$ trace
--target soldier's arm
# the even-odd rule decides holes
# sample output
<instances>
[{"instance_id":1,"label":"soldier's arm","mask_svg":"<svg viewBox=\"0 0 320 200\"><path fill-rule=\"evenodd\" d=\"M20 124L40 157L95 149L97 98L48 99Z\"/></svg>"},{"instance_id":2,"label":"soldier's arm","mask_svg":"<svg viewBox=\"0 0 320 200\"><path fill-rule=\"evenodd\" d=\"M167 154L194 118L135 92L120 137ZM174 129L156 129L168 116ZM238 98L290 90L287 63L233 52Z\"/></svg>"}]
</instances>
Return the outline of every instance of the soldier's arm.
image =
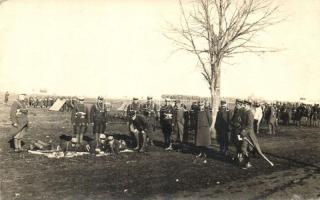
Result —
<instances>
[{"instance_id":1,"label":"soldier's arm","mask_svg":"<svg viewBox=\"0 0 320 200\"><path fill-rule=\"evenodd\" d=\"M12 122L12 124L17 124L17 120L16 115L18 107L18 106L17 102L14 102L11 107L10 114L10 118Z\"/></svg>"},{"instance_id":2,"label":"soldier's arm","mask_svg":"<svg viewBox=\"0 0 320 200\"><path fill-rule=\"evenodd\" d=\"M77 111L77 109L78 108L74 107L71 113L71 122L72 124L75 123L75 115Z\"/></svg>"},{"instance_id":3,"label":"soldier's arm","mask_svg":"<svg viewBox=\"0 0 320 200\"><path fill-rule=\"evenodd\" d=\"M96 110L96 106L94 104L91 108L90 113L90 122L93 122Z\"/></svg>"}]
</instances>

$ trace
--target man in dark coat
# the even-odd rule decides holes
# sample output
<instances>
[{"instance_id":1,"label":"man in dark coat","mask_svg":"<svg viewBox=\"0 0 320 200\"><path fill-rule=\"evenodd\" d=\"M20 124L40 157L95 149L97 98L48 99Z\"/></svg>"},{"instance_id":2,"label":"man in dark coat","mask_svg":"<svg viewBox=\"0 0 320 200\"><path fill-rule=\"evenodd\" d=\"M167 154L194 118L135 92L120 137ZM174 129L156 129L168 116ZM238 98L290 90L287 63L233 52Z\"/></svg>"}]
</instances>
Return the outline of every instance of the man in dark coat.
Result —
<instances>
[{"instance_id":1,"label":"man in dark coat","mask_svg":"<svg viewBox=\"0 0 320 200\"><path fill-rule=\"evenodd\" d=\"M172 150L172 139L171 137L173 129L173 117L174 111L173 107L169 104L169 100L167 98L165 101L165 104L161 107L160 112L160 122L162 130L164 137L164 141L166 148L167 146L166 150Z\"/></svg>"},{"instance_id":2,"label":"man in dark coat","mask_svg":"<svg viewBox=\"0 0 320 200\"><path fill-rule=\"evenodd\" d=\"M28 111L27 106L25 102L25 94L20 94L17 100L13 102L10 112L10 118L12 123L12 127L10 130L10 135L13 135L14 147L16 152L20 152L22 149L22 144L21 146L22 140L23 138L26 133L28 126Z\"/></svg>"},{"instance_id":3,"label":"man in dark coat","mask_svg":"<svg viewBox=\"0 0 320 200\"><path fill-rule=\"evenodd\" d=\"M99 135L104 133L106 129L107 115L107 109L105 103L103 102L104 98L100 96L98 96L96 104L93 105L90 112L90 121L92 122L91 124L93 127L93 134L95 137L97 143L99 139Z\"/></svg>"},{"instance_id":4,"label":"man in dark coat","mask_svg":"<svg viewBox=\"0 0 320 200\"><path fill-rule=\"evenodd\" d=\"M71 117L71 122L73 126L74 133L76 136L77 140L77 144L79 145L83 143L83 135L86 133L89 121L89 113L90 115L88 108L84 103L84 97L78 97L79 103L76 104L72 112Z\"/></svg>"},{"instance_id":5,"label":"man in dark coat","mask_svg":"<svg viewBox=\"0 0 320 200\"><path fill-rule=\"evenodd\" d=\"M197 121L196 140L196 145L199 149L199 155L196 157L206 157L206 151L208 146L211 145L211 138L210 131L210 127L212 123L212 120L210 112L207 108L206 110L204 103L200 103L199 105L200 109L197 113Z\"/></svg>"},{"instance_id":6,"label":"man in dark coat","mask_svg":"<svg viewBox=\"0 0 320 200\"><path fill-rule=\"evenodd\" d=\"M137 142L137 146L136 146L135 150L139 150L139 152L144 152L146 147L146 143L147 133L150 128L149 128L147 120L142 114L137 114L133 111L132 110L129 114L130 122L130 132L134 134ZM141 145L140 140L140 135L142 135L142 140L143 138L141 149L140 146ZM140 150L139 149L140 147Z\"/></svg>"},{"instance_id":7,"label":"man in dark coat","mask_svg":"<svg viewBox=\"0 0 320 200\"><path fill-rule=\"evenodd\" d=\"M217 132L217 140L220 145L220 153L224 154L225 156L228 150L229 142L230 139L229 136L230 127L229 129L230 124L231 116L229 109L227 107L226 101L221 101L221 106L217 114L217 116L215 124L215 128Z\"/></svg>"},{"instance_id":8,"label":"man in dark coat","mask_svg":"<svg viewBox=\"0 0 320 200\"><path fill-rule=\"evenodd\" d=\"M251 147L252 149L252 146L249 146L250 144L254 145L254 148L259 152L261 152L260 146L254 132L254 117L253 112L251 109L251 104L253 104L249 101L244 101L245 105L245 112L243 122L243 129L241 132L242 140L241 150L243 154L244 158L244 169L246 169L252 167L251 162L250 164L249 149Z\"/></svg>"},{"instance_id":9,"label":"man in dark coat","mask_svg":"<svg viewBox=\"0 0 320 200\"><path fill-rule=\"evenodd\" d=\"M239 163L242 161L243 157L242 156L241 149L242 139L239 137L241 136L240 134L243 128L243 115L244 111L242 108L243 101L239 99L236 100L236 105L234 109L232 117L230 122L231 128L231 143L235 146L236 150L236 154L237 156L233 158L235 159L236 157Z\"/></svg>"}]
</instances>

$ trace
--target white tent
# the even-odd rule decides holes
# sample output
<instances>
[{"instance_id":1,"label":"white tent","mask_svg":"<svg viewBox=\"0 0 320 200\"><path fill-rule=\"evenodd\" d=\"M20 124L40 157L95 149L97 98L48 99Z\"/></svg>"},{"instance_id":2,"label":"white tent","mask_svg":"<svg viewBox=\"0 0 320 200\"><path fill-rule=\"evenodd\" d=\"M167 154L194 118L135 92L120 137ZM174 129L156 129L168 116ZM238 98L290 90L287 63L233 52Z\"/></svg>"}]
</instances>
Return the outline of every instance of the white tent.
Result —
<instances>
[{"instance_id":1,"label":"white tent","mask_svg":"<svg viewBox=\"0 0 320 200\"><path fill-rule=\"evenodd\" d=\"M51 106L49 110L52 111L59 111L66 102L66 100L64 99L57 99L55 103Z\"/></svg>"}]
</instances>

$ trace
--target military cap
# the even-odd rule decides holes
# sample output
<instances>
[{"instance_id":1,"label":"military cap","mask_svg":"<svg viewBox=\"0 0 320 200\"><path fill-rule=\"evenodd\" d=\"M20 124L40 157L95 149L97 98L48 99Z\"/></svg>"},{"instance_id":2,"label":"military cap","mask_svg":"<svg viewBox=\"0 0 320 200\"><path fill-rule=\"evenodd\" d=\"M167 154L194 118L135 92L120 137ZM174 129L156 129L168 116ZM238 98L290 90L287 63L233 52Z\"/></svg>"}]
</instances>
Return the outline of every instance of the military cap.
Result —
<instances>
[{"instance_id":1,"label":"military cap","mask_svg":"<svg viewBox=\"0 0 320 200\"><path fill-rule=\"evenodd\" d=\"M72 143L77 143L77 138L73 137L71 140Z\"/></svg>"},{"instance_id":2,"label":"military cap","mask_svg":"<svg viewBox=\"0 0 320 200\"><path fill-rule=\"evenodd\" d=\"M78 99L79 100L83 101L84 100L84 96L79 96Z\"/></svg>"},{"instance_id":3,"label":"military cap","mask_svg":"<svg viewBox=\"0 0 320 200\"><path fill-rule=\"evenodd\" d=\"M222 105L226 104L226 101L225 100L221 100L220 104L221 102L221 106Z\"/></svg>"},{"instance_id":4,"label":"military cap","mask_svg":"<svg viewBox=\"0 0 320 200\"><path fill-rule=\"evenodd\" d=\"M98 96L97 100L98 99L99 100L103 100L104 98L102 96Z\"/></svg>"},{"instance_id":5,"label":"military cap","mask_svg":"<svg viewBox=\"0 0 320 200\"><path fill-rule=\"evenodd\" d=\"M99 137L101 139L106 139L106 135L104 134L100 134Z\"/></svg>"},{"instance_id":6,"label":"military cap","mask_svg":"<svg viewBox=\"0 0 320 200\"><path fill-rule=\"evenodd\" d=\"M113 140L115 138L112 136L108 136L107 140L108 139L109 140Z\"/></svg>"},{"instance_id":7,"label":"military cap","mask_svg":"<svg viewBox=\"0 0 320 200\"><path fill-rule=\"evenodd\" d=\"M138 98L137 97L133 97L133 100L138 100Z\"/></svg>"},{"instance_id":8,"label":"military cap","mask_svg":"<svg viewBox=\"0 0 320 200\"><path fill-rule=\"evenodd\" d=\"M147 95L147 100L152 100L153 98L154 97L148 96Z\"/></svg>"},{"instance_id":9,"label":"military cap","mask_svg":"<svg viewBox=\"0 0 320 200\"><path fill-rule=\"evenodd\" d=\"M249 100L244 100L244 104L249 105L251 106L252 104L253 103Z\"/></svg>"},{"instance_id":10,"label":"military cap","mask_svg":"<svg viewBox=\"0 0 320 200\"><path fill-rule=\"evenodd\" d=\"M243 101L240 99L236 99L236 103L243 104Z\"/></svg>"}]
</instances>

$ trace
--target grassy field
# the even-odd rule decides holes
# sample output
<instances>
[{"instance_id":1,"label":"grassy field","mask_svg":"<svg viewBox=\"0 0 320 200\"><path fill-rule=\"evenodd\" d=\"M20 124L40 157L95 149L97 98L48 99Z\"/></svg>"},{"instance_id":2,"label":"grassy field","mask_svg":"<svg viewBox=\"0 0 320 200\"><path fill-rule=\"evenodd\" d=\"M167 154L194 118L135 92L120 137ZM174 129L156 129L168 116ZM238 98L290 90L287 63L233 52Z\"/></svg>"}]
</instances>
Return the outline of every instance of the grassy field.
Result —
<instances>
[{"instance_id":1,"label":"grassy field","mask_svg":"<svg viewBox=\"0 0 320 200\"><path fill-rule=\"evenodd\" d=\"M157 129L157 145L152 147L145 153L124 153L117 156L96 157L92 154L80 157L55 159L27 153L14 153L10 148L8 142L11 136L7 134L10 127L9 114L10 107L0 103L0 200L15 199L58 199L63 200L82 199L200 199L291 199L320 198L320 137L320 129L305 127L279 127L278 134L271 136L266 134L266 127L262 127L262 133L258 136L262 149L270 159L276 164L271 168L262 158L252 158L253 168L246 170L241 169L234 164L231 159L220 156L217 151L218 146L214 144L206 163L201 159L196 158L191 146L179 151L166 152L161 145L162 139L161 131ZM70 113L54 112L38 109L29 109L31 126L24 140L27 147L34 138L47 142L51 140L58 145L60 135L72 135L70 120ZM128 137L126 124L110 124L107 129L107 134L114 134Z\"/></svg>"}]
</instances>

